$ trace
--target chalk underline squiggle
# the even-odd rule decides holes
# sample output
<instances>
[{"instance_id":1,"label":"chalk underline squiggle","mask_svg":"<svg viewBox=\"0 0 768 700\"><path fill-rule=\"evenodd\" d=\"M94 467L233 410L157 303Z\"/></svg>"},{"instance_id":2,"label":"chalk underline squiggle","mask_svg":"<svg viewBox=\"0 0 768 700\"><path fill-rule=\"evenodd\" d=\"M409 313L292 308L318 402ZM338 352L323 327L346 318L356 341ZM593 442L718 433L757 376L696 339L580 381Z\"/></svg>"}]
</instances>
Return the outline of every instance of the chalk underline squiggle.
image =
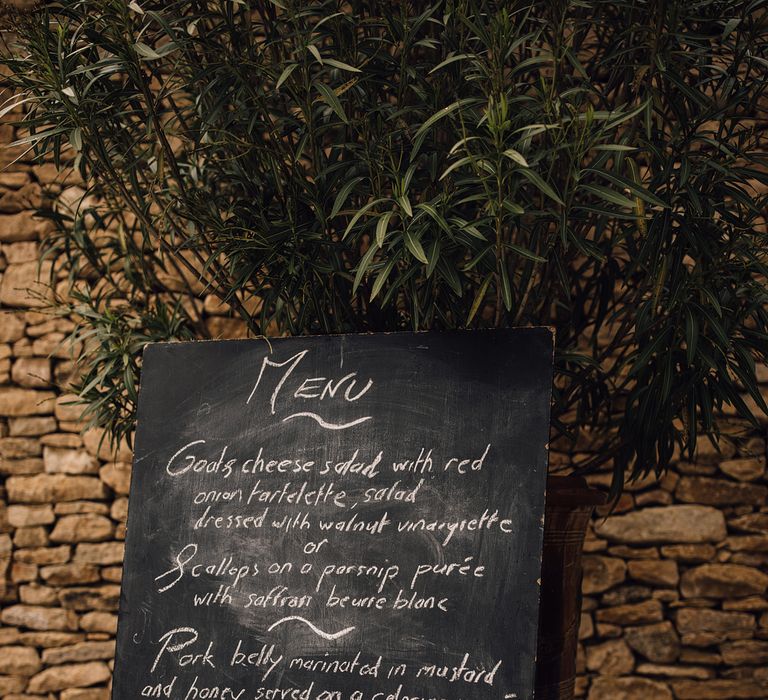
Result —
<instances>
[{"instance_id":1,"label":"chalk underline squiggle","mask_svg":"<svg viewBox=\"0 0 768 700\"><path fill-rule=\"evenodd\" d=\"M311 622L300 616L288 616L277 621L270 626L267 631L271 631L285 622L292 621L299 621L307 625L314 633L323 638L329 640L333 640L341 637L349 633L355 629L354 626L343 629L335 633L328 633L319 628Z\"/></svg>"},{"instance_id":2,"label":"chalk underline squiggle","mask_svg":"<svg viewBox=\"0 0 768 700\"><path fill-rule=\"evenodd\" d=\"M371 416L362 417L348 423L340 424L329 423L327 422L317 414L310 412L299 412L285 417L282 422L285 422L298 417L306 417L315 420L321 427L332 430L342 430L362 423L371 419Z\"/></svg>"}]
</instances>

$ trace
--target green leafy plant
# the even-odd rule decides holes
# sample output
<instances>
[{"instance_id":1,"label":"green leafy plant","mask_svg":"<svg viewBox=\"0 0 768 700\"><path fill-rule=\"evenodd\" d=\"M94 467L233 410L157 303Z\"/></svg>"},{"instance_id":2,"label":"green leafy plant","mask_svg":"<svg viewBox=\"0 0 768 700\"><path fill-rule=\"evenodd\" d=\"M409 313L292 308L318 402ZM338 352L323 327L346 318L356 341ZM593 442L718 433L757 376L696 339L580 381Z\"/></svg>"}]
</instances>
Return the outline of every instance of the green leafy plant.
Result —
<instances>
[{"instance_id":1,"label":"green leafy plant","mask_svg":"<svg viewBox=\"0 0 768 700\"><path fill-rule=\"evenodd\" d=\"M447 0L430 4L278 0L73 1L15 18L18 43L4 61L23 117L30 154L64 165L71 159L95 197L70 214L48 212L57 225L45 252L72 283L59 308L80 321L73 335L86 341L80 394L93 421L125 436L134 424L139 349L149 340L206 336L199 297L214 293L255 335L549 325L557 329L554 431L571 440L587 434L593 451L579 466L589 469L613 461L616 491L625 477L663 471L677 447L692 454L699 434L714 438L739 426L721 417L725 409L749 422L768 409L757 387L754 366L768 355L766 276L766 160L757 115L765 107L768 25L765 2L498 2Z\"/></svg>"}]
</instances>

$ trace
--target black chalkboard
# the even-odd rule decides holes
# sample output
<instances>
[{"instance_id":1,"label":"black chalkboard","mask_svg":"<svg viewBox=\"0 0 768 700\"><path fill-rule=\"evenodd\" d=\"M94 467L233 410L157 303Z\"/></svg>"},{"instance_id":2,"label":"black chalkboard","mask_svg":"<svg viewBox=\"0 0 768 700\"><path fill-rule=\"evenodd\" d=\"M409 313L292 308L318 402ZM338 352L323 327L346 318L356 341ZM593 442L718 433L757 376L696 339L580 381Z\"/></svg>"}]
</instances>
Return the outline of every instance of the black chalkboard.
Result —
<instances>
[{"instance_id":1,"label":"black chalkboard","mask_svg":"<svg viewBox=\"0 0 768 700\"><path fill-rule=\"evenodd\" d=\"M145 351L131 492L113 690L114 700L154 697L175 700L374 700L532 698L553 348L549 328L490 331L404 333L150 345Z\"/></svg>"}]
</instances>

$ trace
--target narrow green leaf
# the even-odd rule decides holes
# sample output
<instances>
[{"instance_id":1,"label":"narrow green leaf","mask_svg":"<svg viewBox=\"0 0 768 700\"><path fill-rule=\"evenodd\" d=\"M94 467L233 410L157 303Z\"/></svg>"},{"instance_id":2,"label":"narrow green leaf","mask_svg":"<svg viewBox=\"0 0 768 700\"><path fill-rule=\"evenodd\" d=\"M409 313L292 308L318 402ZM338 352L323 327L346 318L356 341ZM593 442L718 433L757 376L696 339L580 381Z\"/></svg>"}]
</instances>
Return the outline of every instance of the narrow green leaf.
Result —
<instances>
[{"instance_id":1,"label":"narrow green leaf","mask_svg":"<svg viewBox=\"0 0 768 700\"><path fill-rule=\"evenodd\" d=\"M582 172L587 173L591 173L607 180L620 187L629 189L631 193L649 203L664 208L668 208L668 205L651 193L645 188L629 179L611 172L599 170L591 168L585 168Z\"/></svg>"},{"instance_id":2,"label":"narrow green leaf","mask_svg":"<svg viewBox=\"0 0 768 700\"><path fill-rule=\"evenodd\" d=\"M298 66L295 62L285 67L278 79L275 85L275 89L278 90L285 81L289 78L292 73Z\"/></svg>"},{"instance_id":3,"label":"narrow green leaf","mask_svg":"<svg viewBox=\"0 0 768 700\"><path fill-rule=\"evenodd\" d=\"M137 42L133 45L136 51L140 56L150 60L154 60L161 59L163 56L149 46L142 42Z\"/></svg>"},{"instance_id":4,"label":"narrow green leaf","mask_svg":"<svg viewBox=\"0 0 768 700\"><path fill-rule=\"evenodd\" d=\"M426 272L427 279L431 278L432 275L440 258L440 242L438 238L435 238L431 244L429 256L429 261Z\"/></svg>"},{"instance_id":5,"label":"narrow green leaf","mask_svg":"<svg viewBox=\"0 0 768 700\"><path fill-rule=\"evenodd\" d=\"M511 287L506 264L502 263L501 267L502 297L504 305L507 311L510 311L512 306L512 294Z\"/></svg>"},{"instance_id":6,"label":"narrow green leaf","mask_svg":"<svg viewBox=\"0 0 768 700\"><path fill-rule=\"evenodd\" d=\"M526 212L522 206L507 199L503 199L502 206L505 210L514 215L521 215Z\"/></svg>"},{"instance_id":7,"label":"narrow green leaf","mask_svg":"<svg viewBox=\"0 0 768 700\"><path fill-rule=\"evenodd\" d=\"M428 74L434 73L446 66L457 61L463 60L471 56L468 54L458 54L445 59L431 70L430 70Z\"/></svg>"},{"instance_id":8,"label":"narrow green leaf","mask_svg":"<svg viewBox=\"0 0 768 700\"><path fill-rule=\"evenodd\" d=\"M323 65L323 60L319 51L317 47L313 44L308 44L307 49L320 64Z\"/></svg>"},{"instance_id":9,"label":"narrow green leaf","mask_svg":"<svg viewBox=\"0 0 768 700\"><path fill-rule=\"evenodd\" d=\"M413 234L407 229L404 234L404 240L407 248L416 259L425 264L428 264L428 260L425 254L422 246L419 240L413 236Z\"/></svg>"},{"instance_id":10,"label":"narrow green leaf","mask_svg":"<svg viewBox=\"0 0 768 700\"><path fill-rule=\"evenodd\" d=\"M6 101L2 109L0 109L0 118L4 117L7 114L12 111L19 106L26 103L31 101L35 101L39 99L37 96L28 97L23 99L19 99L18 100L19 96L14 96Z\"/></svg>"},{"instance_id":11,"label":"narrow green leaf","mask_svg":"<svg viewBox=\"0 0 768 700\"><path fill-rule=\"evenodd\" d=\"M635 147L622 144L602 144L594 147L597 151L613 151L620 152L637 151L639 148Z\"/></svg>"},{"instance_id":12,"label":"narrow green leaf","mask_svg":"<svg viewBox=\"0 0 768 700\"><path fill-rule=\"evenodd\" d=\"M742 19L741 17L733 17L725 24L724 29L722 35L722 39L724 42L737 26L741 23Z\"/></svg>"},{"instance_id":13,"label":"narrow green leaf","mask_svg":"<svg viewBox=\"0 0 768 700\"><path fill-rule=\"evenodd\" d=\"M438 262L437 266L441 276L448 284L457 297L461 298L463 295L463 290L459 276L454 266L447 260L441 257Z\"/></svg>"},{"instance_id":14,"label":"narrow green leaf","mask_svg":"<svg viewBox=\"0 0 768 700\"><path fill-rule=\"evenodd\" d=\"M470 136L461 139L454 144L449 151L449 155L453 155L457 150L468 143L479 139L479 136Z\"/></svg>"},{"instance_id":15,"label":"narrow green leaf","mask_svg":"<svg viewBox=\"0 0 768 700\"><path fill-rule=\"evenodd\" d=\"M324 99L338 117L346 124L349 124L348 119L338 98L334 91L329 87L323 83L315 83L318 90L322 95Z\"/></svg>"},{"instance_id":16,"label":"narrow green leaf","mask_svg":"<svg viewBox=\"0 0 768 700\"><path fill-rule=\"evenodd\" d=\"M489 273L486 277L478 290L471 307L465 325L468 326L470 325L480 307L481 303L483 302L489 285L493 277L493 273Z\"/></svg>"},{"instance_id":17,"label":"narrow green leaf","mask_svg":"<svg viewBox=\"0 0 768 700\"><path fill-rule=\"evenodd\" d=\"M352 294L356 293L359 286L362 282L365 275L372 261L374 256L378 249L376 245L372 244L368 249L361 259L357 269L353 283Z\"/></svg>"},{"instance_id":18,"label":"narrow green leaf","mask_svg":"<svg viewBox=\"0 0 768 700\"><path fill-rule=\"evenodd\" d=\"M80 128L75 128L70 132L69 136L69 140L73 148L78 152L82 152L82 132Z\"/></svg>"},{"instance_id":19,"label":"narrow green leaf","mask_svg":"<svg viewBox=\"0 0 768 700\"><path fill-rule=\"evenodd\" d=\"M454 170L475 160L475 156L466 156L456 161L449 166L444 171L440 176L439 179L441 181Z\"/></svg>"},{"instance_id":20,"label":"narrow green leaf","mask_svg":"<svg viewBox=\"0 0 768 700\"><path fill-rule=\"evenodd\" d=\"M606 121L606 129L612 129L622 123L630 120L642 112L646 109L646 103L651 103L651 100L646 100L638 106L628 111L624 111L619 109L610 114L608 119Z\"/></svg>"},{"instance_id":21,"label":"narrow green leaf","mask_svg":"<svg viewBox=\"0 0 768 700\"><path fill-rule=\"evenodd\" d=\"M563 201L550 185L545 182L539 174L529 168L522 168L519 172L544 194L559 204L564 205Z\"/></svg>"},{"instance_id":22,"label":"narrow green leaf","mask_svg":"<svg viewBox=\"0 0 768 700\"><path fill-rule=\"evenodd\" d=\"M329 65L338 69L350 72L357 73L361 73L362 71L355 67L335 59L329 58L325 58L323 62L325 65Z\"/></svg>"},{"instance_id":23,"label":"narrow green leaf","mask_svg":"<svg viewBox=\"0 0 768 700\"><path fill-rule=\"evenodd\" d=\"M383 246L387 231L390 219L391 219L394 213L393 211L388 211L381 216L378 221L376 226L375 237L376 243L379 247Z\"/></svg>"},{"instance_id":24,"label":"narrow green leaf","mask_svg":"<svg viewBox=\"0 0 768 700\"><path fill-rule=\"evenodd\" d=\"M542 263L546 263L547 259L538 255L537 255L530 250L522 246L512 243L506 243L505 246L522 257L537 262Z\"/></svg>"},{"instance_id":25,"label":"narrow green leaf","mask_svg":"<svg viewBox=\"0 0 768 700\"><path fill-rule=\"evenodd\" d=\"M461 231L465 232L472 236L472 237L485 242L487 239L485 235L483 235L476 225L468 223L466 220L456 217L450 221L459 227Z\"/></svg>"},{"instance_id":26,"label":"narrow green leaf","mask_svg":"<svg viewBox=\"0 0 768 700\"><path fill-rule=\"evenodd\" d=\"M377 276L374 282L372 289L370 300L373 301L379 293L390 274L397 260L398 259L393 257L390 261L388 261L384 268Z\"/></svg>"},{"instance_id":27,"label":"narrow green leaf","mask_svg":"<svg viewBox=\"0 0 768 700\"><path fill-rule=\"evenodd\" d=\"M348 224L342 237L345 238L350 232L360 218L371 208L387 200L380 198L366 204L356 212Z\"/></svg>"},{"instance_id":28,"label":"narrow green leaf","mask_svg":"<svg viewBox=\"0 0 768 700\"><path fill-rule=\"evenodd\" d=\"M429 129L438 121L451 114L461 108L471 104L478 104L481 100L478 98L464 98L453 103L441 109L426 120L419 128L414 136L413 147L410 158L412 162L417 154Z\"/></svg>"},{"instance_id":29,"label":"narrow green leaf","mask_svg":"<svg viewBox=\"0 0 768 700\"><path fill-rule=\"evenodd\" d=\"M627 197L609 188L597 185L585 185L580 185L580 189L589 193L609 203L626 208L634 209L636 203Z\"/></svg>"},{"instance_id":30,"label":"narrow green leaf","mask_svg":"<svg viewBox=\"0 0 768 700\"><path fill-rule=\"evenodd\" d=\"M451 231L449 224L431 203L420 203L416 205L416 209L426 212L446 233L450 233Z\"/></svg>"},{"instance_id":31,"label":"narrow green leaf","mask_svg":"<svg viewBox=\"0 0 768 700\"><path fill-rule=\"evenodd\" d=\"M408 168L403 178L402 185L402 190L404 194L408 191L413 176L416 170L416 164L411 164Z\"/></svg>"},{"instance_id":32,"label":"narrow green leaf","mask_svg":"<svg viewBox=\"0 0 768 700\"><path fill-rule=\"evenodd\" d=\"M574 68L575 70L582 78L589 79L588 73L586 71L579 61L576 55L566 46L564 50L566 56L568 60Z\"/></svg>"},{"instance_id":33,"label":"narrow green leaf","mask_svg":"<svg viewBox=\"0 0 768 700\"><path fill-rule=\"evenodd\" d=\"M504 151L503 155L512 160L520 165L525 168L529 167L527 162L523 155L514 149L508 149Z\"/></svg>"},{"instance_id":34,"label":"narrow green leaf","mask_svg":"<svg viewBox=\"0 0 768 700\"><path fill-rule=\"evenodd\" d=\"M363 177L356 177L345 184L339 192L335 200L330 214L330 218L334 218L339 212L346 201L349 195L356 185L364 179Z\"/></svg>"}]
</instances>

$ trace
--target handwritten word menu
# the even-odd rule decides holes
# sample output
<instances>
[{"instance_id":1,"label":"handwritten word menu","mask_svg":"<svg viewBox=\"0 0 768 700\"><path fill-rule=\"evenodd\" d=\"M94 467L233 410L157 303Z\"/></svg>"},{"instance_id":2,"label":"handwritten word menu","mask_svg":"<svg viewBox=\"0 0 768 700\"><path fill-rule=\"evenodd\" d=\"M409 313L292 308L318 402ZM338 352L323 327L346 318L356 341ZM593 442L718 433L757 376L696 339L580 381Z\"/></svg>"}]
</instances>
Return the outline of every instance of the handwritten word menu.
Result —
<instances>
[{"instance_id":1,"label":"handwritten word menu","mask_svg":"<svg viewBox=\"0 0 768 700\"><path fill-rule=\"evenodd\" d=\"M493 331L405 333L149 345L145 353L129 514L113 693L114 700L446 700L532 698L553 347L549 328Z\"/></svg>"}]
</instances>

